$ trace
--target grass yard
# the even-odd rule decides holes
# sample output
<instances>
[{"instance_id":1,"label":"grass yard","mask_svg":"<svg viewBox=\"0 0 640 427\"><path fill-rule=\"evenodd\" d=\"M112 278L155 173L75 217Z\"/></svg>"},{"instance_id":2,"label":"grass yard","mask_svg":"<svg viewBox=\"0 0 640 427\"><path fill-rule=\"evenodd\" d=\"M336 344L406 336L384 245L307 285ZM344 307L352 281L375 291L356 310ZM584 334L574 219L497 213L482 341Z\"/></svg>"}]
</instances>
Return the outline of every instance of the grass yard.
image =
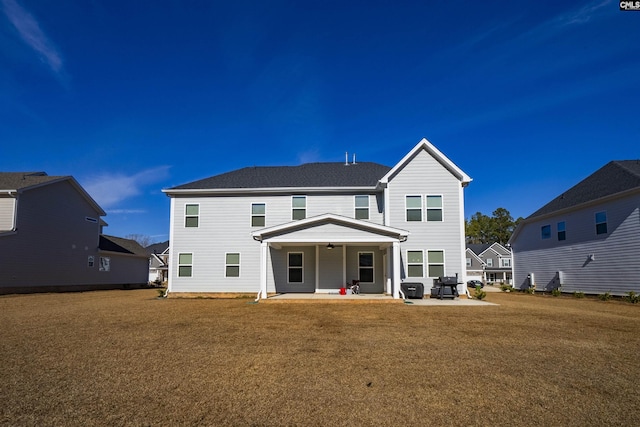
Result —
<instances>
[{"instance_id":1,"label":"grass yard","mask_svg":"<svg viewBox=\"0 0 640 427\"><path fill-rule=\"evenodd\" d=\"M156 299L157 290L0 296L0 424L14 426L225 425L242 426L303 425L332 426L374 425L378 426L437 425L635 426L640 424L640 306L616 301L499 293L490 293L486 299L500 306L462 307L429 307L400 304L262 303L249 305L246 300Z\"/></svg>"}]
</instances>

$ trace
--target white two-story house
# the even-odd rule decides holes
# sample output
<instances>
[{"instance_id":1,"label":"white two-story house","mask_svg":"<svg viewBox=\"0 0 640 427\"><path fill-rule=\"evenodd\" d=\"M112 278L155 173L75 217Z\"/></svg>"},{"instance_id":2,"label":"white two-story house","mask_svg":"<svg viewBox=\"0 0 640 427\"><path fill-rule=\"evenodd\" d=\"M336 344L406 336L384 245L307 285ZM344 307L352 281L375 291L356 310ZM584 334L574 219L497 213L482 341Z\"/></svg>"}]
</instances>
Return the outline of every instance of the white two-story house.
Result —
<instances>
[{"instance_id":1,"label":"white two-story house","mask_svg":"<svg viewBox=\"0 0 640 427\"><path fill-rule=\"evenodd\" d=\"M273 293L328 293L359 280L361 293L384 293L399 298L401 282L422 282L427 294L435 277L458 275L460 283L465 283L464 189L472 179L427 140L423 139L393 167L367 162L308 163L297 166L269 167L248 167L164 190L171 199L170 251L168 290L169 295L188 293L257 293L264 298Z\"/></svg>"}]
</instances>

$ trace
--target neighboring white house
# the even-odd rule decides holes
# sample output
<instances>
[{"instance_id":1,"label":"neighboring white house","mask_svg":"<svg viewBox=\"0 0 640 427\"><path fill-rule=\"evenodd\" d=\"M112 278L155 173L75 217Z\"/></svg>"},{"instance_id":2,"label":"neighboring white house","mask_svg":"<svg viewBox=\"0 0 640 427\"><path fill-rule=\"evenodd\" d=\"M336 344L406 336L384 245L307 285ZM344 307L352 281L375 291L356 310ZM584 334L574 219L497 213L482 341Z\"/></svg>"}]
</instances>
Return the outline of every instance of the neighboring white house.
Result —
<instances>
[{"instance_id":1,"label":"neighboring white house","mask_svg":"<svg viewBox=\"0 0 640 427\"><path fill-rule=\"evenodd\" d=\"M623 295L630 291L640 292L640 160L612 161L550 202L521 222L510 239L514 260L514 286L519 289L534 286L536 290L551 290L559 288L564 292L581 292L592 294L610 292L617 295Z\"/></svg>"},{"instance_id":2,"label":"neighboring white house","mask_svg":"<svg viewBox=\"0 0 640 427\"><path fill-rule=\"evenodd\" d=\"M169 253L170 249L169 245L169 241L153 244L145 248L149 255L149 283L152 284L163 283L167 280L169 259Z\"/></svg>"},{"instance_id":3,"label":"neighboring white house","mask_svg":"<svg viewBox=\"0 0 640 427\"><path fill-rule=\"evenodd\" d=\"M259 292L263 298L272 293L323 293L334 292L357 279L363 293L386 293L398 298L401 281L424 283L425 293L429 293L434 277L459 275L459 282L465 283L464 189L472 180L427 140L423 139L393 167L367 162L308 163L297 166L267 167L248 167L164 190L171 199L170 252L168 294L199 293Z\"/></svg>"},{"instance_id":4,"label":"neighboring white house","mask_svg":"<svg viewBox=\"0 0 640 427\"><path fill-rule=\"evenodd\" d=\"M148 257L143 248L135 241L101 234L106 223L100 218L106 214L103 210L72 176L49 176L43 172L0 172L0 294L33 292L72 291L119 288L146 285L148 272Z\"/></svg>"},{"instance_id":5,"label":"neighboring white house","mask_svg":"<svg viewBox=\"0 0 640 427\"><path fill-rule=\"evenodd\" d=\"M485 283L497 283L512 284L512 255L510 250L499 243L495 242L491 244L467 244L466 268L468 280L479 280Z\"/></svg>"}]
</instances>

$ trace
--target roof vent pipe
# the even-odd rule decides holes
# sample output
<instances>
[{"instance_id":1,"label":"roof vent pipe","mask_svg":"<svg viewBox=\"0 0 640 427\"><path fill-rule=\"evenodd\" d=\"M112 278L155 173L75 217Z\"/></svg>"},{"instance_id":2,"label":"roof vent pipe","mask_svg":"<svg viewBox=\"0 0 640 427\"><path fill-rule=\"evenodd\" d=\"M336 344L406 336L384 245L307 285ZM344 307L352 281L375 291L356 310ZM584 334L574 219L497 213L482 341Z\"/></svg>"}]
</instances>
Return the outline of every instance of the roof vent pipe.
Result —
<instances>
[{"instance_id":1,"label":"roof vent pipe","mask_svg":"<svg viewBox=\"0 0 640 427\"><path fill-rule=\"evenodd\" d=\"M348 162L348 152L345 152L345 166L349 165Z\"/></svg>"},{"instance_id":2,"label":"roof vent pipe","mask_svg":"<svg viewBox=\"0 0 640 427\"><path fill-rule=\"evenodd\" d=\"M354 152L353 157L353 163L355 166L356 162L356 155Z\"/></svg>"}]
</instances>

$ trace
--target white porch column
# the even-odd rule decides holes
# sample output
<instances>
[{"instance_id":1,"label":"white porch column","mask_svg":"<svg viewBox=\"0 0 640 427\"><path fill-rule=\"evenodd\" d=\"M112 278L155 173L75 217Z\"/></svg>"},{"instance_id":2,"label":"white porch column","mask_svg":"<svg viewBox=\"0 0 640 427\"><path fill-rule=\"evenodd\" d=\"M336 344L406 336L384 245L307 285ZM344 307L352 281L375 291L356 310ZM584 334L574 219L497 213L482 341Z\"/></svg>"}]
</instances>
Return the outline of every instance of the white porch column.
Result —
<instances>
[{"instance_id":1,"label":"white porch column","mask_svg":"<svg viewBox=\"0 0 640 427\"><path fill-rule=\"evenodd\" d=\"M261 298L266 299L267 297L267 267L268 245L266 242L261 242L261 246L260 269L260 286Z\"/></svg>"},{"instance_id":2,"label":"white porch column","mask_svg":"<svg viewBox=\"0 0 640 427\"><path fill-rule=\"evenodd\" d=\"M399 291L401 282L401 278L400 245L399 241L394 241L393 244L393 298L398 300L399 296Z\"/></svg>"}]
</instances>

